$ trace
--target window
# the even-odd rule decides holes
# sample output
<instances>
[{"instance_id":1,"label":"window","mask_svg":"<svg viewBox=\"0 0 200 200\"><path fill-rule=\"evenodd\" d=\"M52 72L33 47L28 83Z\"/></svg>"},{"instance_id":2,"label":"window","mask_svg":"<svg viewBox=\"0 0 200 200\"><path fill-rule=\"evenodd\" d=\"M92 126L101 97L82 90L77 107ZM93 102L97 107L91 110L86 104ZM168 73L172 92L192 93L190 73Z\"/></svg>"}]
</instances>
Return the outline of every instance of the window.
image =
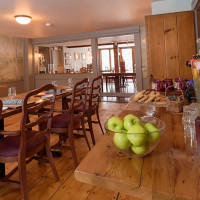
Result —
<instances>
[{"instance_id":1,"label":"window","mask_svg":"<svg viewBox=\"0 0 200 200\"><path fill-rule=\"evenodd\" d=\"M133 72L133 55L132 48L121 48L121 54L123 58L125 61L125 66L126 72Z\"/></svg>"},{"instance_id":2,"label":"window","mask_svg":"<svg viewBox=\"0 0 200 200\"><path fill-rule=\"evenodd\" d=\"M114 49L112 48L103 49L101 46L102 49L98 50L100 51L100 70L106 72L104 71L109 71L109 72L114 70L115 69L114 54Z\"/></svg>"},{"instance_id":3,"label":"window","mask_svg":"<svg viewBox=\"0 0 200 200\"><path fill-rule=\"evenodd\" d=\"M108 45L99 45L98 50L99 48L99 59L100 71L103 72L114 72L115 70L115 62L118 62L118 66L119 64L119 58L120 60L119 56L118 59L115 59L114 54L114 45L106 44ZM125 68L126 72L131 72L129 73L135 72L135 50L134 52L135 47L135 43L131 42L132 43L122 43L118 44L118 54L122 56L125 61Z\"/></svg>"}]
</instances>

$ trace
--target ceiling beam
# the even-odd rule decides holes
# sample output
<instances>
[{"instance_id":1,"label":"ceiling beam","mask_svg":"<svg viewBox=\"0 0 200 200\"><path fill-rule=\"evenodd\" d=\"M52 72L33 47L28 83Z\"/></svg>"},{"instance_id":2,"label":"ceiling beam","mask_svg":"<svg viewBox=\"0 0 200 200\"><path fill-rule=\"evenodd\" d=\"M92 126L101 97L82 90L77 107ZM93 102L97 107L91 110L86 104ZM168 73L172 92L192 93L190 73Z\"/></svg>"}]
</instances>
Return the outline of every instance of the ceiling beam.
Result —
<instances>
[{"instance_id":1,"label":"ceiling beam","mask_svg":"<svg viewBox=\"0 0 200 200\"><path fill-rule=\"evenodd\" d=\"M32 44L42 44L55 43L59 43L69 41L80 40L96 38L103 37L116 36L123 35L127 35L141 32L139 26L135 26L133 27L122 28L105 30L91 32L83 33L68 35L58 36L54 37L38 38L32 39Z\"/></svg>"}]
</instances>

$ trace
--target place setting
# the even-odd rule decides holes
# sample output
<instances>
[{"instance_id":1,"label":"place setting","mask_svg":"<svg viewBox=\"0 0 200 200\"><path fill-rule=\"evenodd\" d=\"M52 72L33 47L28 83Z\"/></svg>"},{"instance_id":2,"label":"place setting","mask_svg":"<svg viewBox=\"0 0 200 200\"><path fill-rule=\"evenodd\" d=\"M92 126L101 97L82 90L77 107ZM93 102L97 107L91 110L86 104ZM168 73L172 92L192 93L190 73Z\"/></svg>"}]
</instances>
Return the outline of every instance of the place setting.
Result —
<instances>
[{"instance_id":1,"label":"place setting","mask_svg":"<svg viewBox=\"0 0 200 200\"><path fill-rule=\"evenodd\" d=\"M10 97L10 99L4 99L3 102L3 107L2 109L3 111L9 108L14 108L21 107L22 105L23 100L21 99L14 99L16 96L16 88L14 87L9 87L8 90L8 97Z\"/></svg>"}]
</instances>

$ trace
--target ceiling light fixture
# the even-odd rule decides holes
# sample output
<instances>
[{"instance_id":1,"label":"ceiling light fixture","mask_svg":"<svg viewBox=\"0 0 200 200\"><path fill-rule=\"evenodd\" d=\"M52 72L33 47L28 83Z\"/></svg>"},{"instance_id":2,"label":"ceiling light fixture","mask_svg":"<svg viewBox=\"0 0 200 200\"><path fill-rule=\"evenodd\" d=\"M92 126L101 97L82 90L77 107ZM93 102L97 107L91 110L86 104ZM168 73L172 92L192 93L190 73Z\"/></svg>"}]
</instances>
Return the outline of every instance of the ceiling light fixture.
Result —
<instances>
[{"instance_id":1,"label":"ceiling light fixture","mask_svg":"<svg viewBox=\"0 0 200 200\"><path fill-rule=\"evenodd\" d=\"M52 25L52 23L47 22L45 25L47 27L53 26Z\"/></svg>"},{"instance_id":2,"label":"ceiling light fixture","mask_svg":"<svg viewBox=\"0 0 200 200\"><path fill-rule=\"evenodd\" d=\"M29 24L32 18L33 17L31 17L27 15L16 15L15 17L16 21L20 24Z\"/></svg>"}]
</instances>

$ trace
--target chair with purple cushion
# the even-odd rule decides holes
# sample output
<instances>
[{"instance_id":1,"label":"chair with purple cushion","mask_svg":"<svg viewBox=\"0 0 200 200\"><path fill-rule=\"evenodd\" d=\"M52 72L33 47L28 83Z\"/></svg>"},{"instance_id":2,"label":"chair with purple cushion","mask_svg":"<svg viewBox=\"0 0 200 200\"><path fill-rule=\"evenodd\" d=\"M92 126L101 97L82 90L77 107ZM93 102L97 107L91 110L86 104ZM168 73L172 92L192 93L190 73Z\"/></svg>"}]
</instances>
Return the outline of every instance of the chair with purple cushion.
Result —
<instances>
[{"instance_id":1,"label":"chair with purple cushion","mask_svg":"<svg viewBox=\"0 0 200 200\"><path fill-rule=\"evenodd\" d=\"M1 100L0 101L0 116L1 116L3 104Z\"/></svg>"},{"instance_id":2,"label":"chair with purple cushion","mask_svg":"<svg viewBox=\"0 0 200 200\"><path fill-rule=\"evenodd\" d=\"M44 86L40 88L27 93L23 100L22 111L22 115L20 127L20 131L5 132L7 131L0 131L0 135L6 136L8 137L3 137L0 141L0 162L3 163L18 162L18 166L9 173L4 177L0 179L0 186L20 187L22 194L22 199L27 200L28 198L28 191L27 180L26 165L33 159L45 162L49 162L53 171L56 181L60 181L54 164L52 155L50 149L50 130L52 119L53 112L55 101L56 90L53 85L49 84ZM54 94L52 99L46 100L39 102L28 104L29 100L39 93L45 91L54 89ZM14 181L9 178L19 169L19 181ZM41 157L35 155L40 152L41 152L45 148L48 160ZM39 129L38 131L33 131L31 128L43 124L43 130ZM0 110L2 107L2 101L0 104ZM45 108L48 107L48 109Z\"/></svg>"},{"instance_id":3,"label":"chair with purple cushion","mask_svg":"<svg viewBox=\"0 0 200 200\"><path fill-rule=\"evenodd\" d=\"M99 103L101 99L101 92L102 80L102 76L100 75L92 80L90 89L89 98L88 102L85 107L85 112L84 111L84 108L81 106L75 109L75 113L77 113L84 112L84 118L85 116L87 119L86 123L87 121L88 123L89 129L85 129L88 130L90 132L93 144L94 146L95 144L95 139L93 131L92 123L98 123L101 129L103 135L104 133L100 120L99 113ZM97 121L93 121L92 118L93 114L94 116L96 113L97 119Z\"/></svg>"},{"instance_id":4,"label":"chair with purple cushion","mask_svg":"<svg viewBox=\"0 0 200 200\"><path fill-rule=\"evenodd\" d=\"M55 149L63 149L70 150L72 153L73 160L76 168L78 165L77 158L75 148L74 139L74 135L73 130L79 129L80 125L81 125L83 132L83 134L81 134L81 137L84 137L88 146L89 150L91 149L90 146L89 142L87 138L84 122L83 114L85 109L85 105L87 97L88 82L88 78L86 78L76 84L75 85L72 91L72 93L70 107L66 106L63 106L69 109L63 110L54 110L54 112L58 112L62 113L55 116L54 116L52 121L51 132L59 135L59 139L57 144L54 145L50 148ZM83 108L82 112L77 113L79 114L74 114L74 110L80 106ZM67 146L63 143L65 143L68 137L70 146Z\"/></svg>"}]
</instances>

